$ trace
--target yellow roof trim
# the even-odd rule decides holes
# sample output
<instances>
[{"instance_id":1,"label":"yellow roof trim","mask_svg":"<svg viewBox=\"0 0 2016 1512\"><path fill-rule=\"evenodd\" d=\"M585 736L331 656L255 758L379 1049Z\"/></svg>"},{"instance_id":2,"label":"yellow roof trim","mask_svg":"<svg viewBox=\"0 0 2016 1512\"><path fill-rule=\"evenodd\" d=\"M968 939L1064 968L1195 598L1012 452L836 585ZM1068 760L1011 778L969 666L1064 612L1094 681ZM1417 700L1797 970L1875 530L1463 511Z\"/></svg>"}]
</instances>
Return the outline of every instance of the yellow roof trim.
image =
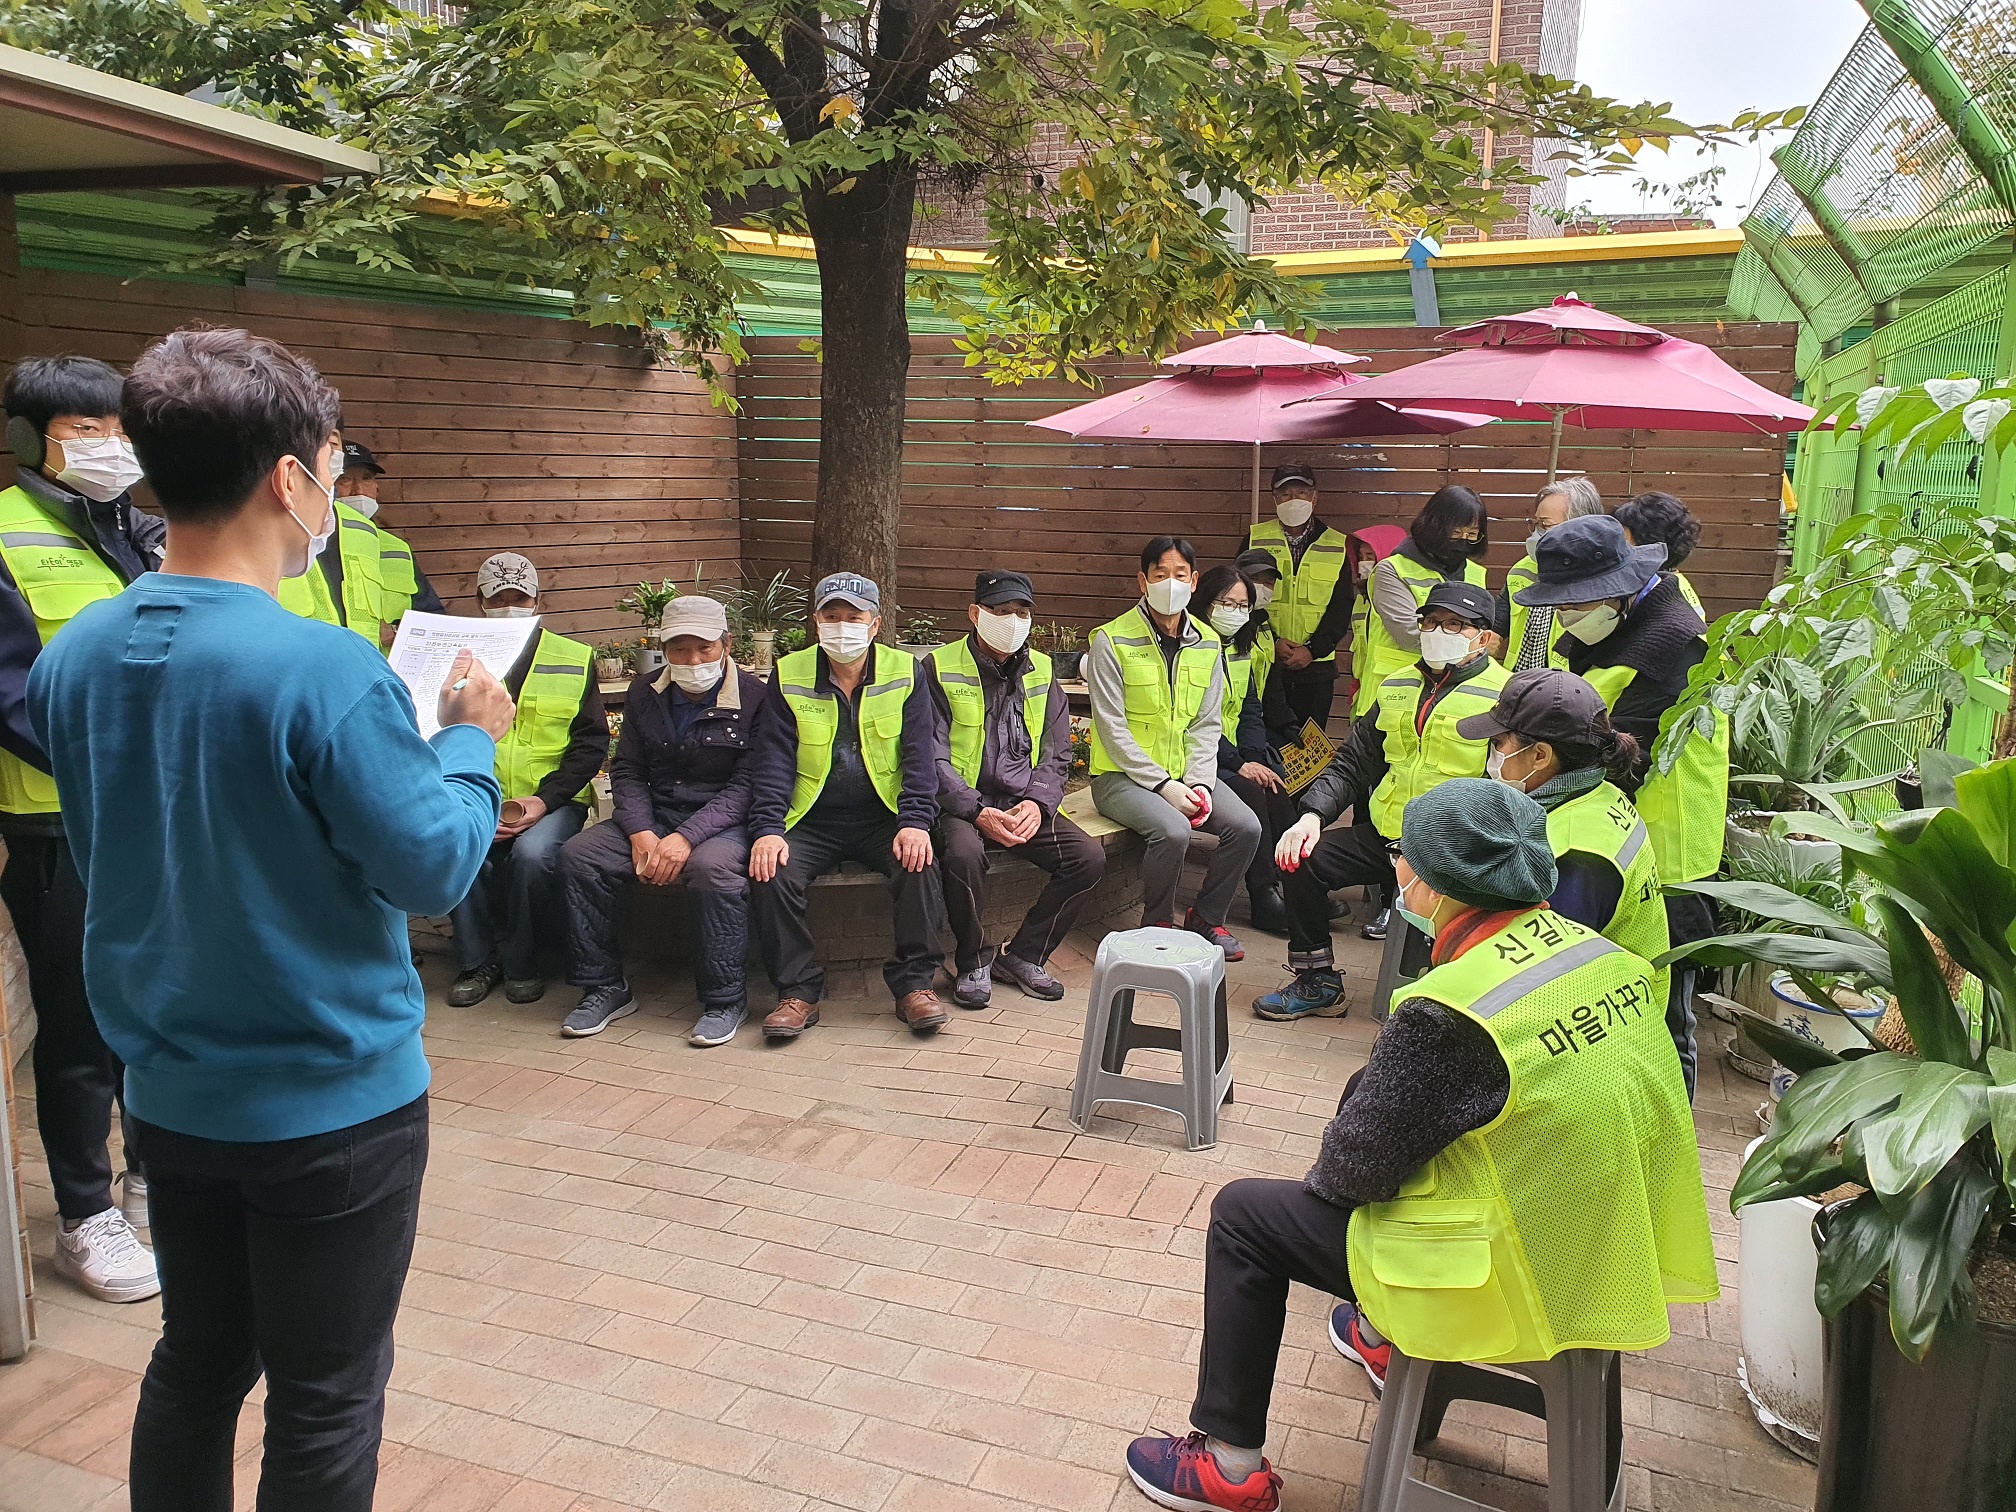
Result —
<instances>
[{"instance_id":1,"label":"yellow roof trim","mask_svg":"<svg viewBox=\"0 0 2016 1512\"><path fill-rule=\"evenodd\" d=\"M1445 244L1434 265L1474 267L1564 264L1735 254L1741 250L1744 238L1740 229L1709 228L1700 230L1469 242ZM1406 267L1403 247L1284 253L1271 258L1279 273L1302 276L1396 270Z\"/></svg>"},{"instance_id":2,"label":"yellow roof trim","mask_svg":"<svg viewBox=\"0 0 2016 1512\"><path fill-rule=\"evenodd\" d=\"M734 251L809 260L817 257L812 242L808 237L736 227L721 227L716 230ZM978 272L991 261L985 253L971 250L912 246L907 249L907 264L912 268Z\"/></svg>"}]
</instances>

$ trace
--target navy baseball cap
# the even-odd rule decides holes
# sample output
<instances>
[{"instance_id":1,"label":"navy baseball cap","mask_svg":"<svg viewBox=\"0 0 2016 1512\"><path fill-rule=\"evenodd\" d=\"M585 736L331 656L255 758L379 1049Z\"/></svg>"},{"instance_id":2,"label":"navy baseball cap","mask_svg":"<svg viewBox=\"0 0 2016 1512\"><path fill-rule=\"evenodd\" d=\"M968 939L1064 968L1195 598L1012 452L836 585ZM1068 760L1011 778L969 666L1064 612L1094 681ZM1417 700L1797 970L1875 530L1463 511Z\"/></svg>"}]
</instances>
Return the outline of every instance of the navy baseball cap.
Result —
<instances>
[{"instance_id":1,"label":"navy baseball cap","mask_svg":"<svg viewBox=\"0 0 2016 1512\"><path fill-rule=\"evenodd\" d=\"M1432 587L1422 606L1421 613L1424 617L1430 610L1439 609L1457 614L1475 624L1488 627L1495 620L1496 606L1494 597L1484 588L1465 581L1444 581Z\"/></svg>"},{"instance_id":2,"label":"navy baseball cap","mask_svg":"<svg viewBox=\"0 0 2016 1512\"><path fill-rule=\"evenodd\" d=\"M1510 732L1532 741L1588 745L1593 743L1594 729L1608 713L1600 694L1582 678L1565 670L1541 667L1517 673L1501 688L1493 709L1457 720L1457 735L1466 740L1486 739Z\"/></svg>"},{"instance_id":3,"label":"navy baseball cap","mask_svg":"<svg viewBox=\"0 0 2016 1512\"><path fill-rule=\"evenodd\" d=\"M827 576L819 581L814 590L813 605L815 611L835 600L841 600L869 613L879 614L881 606L879 587L864 576L849 572L839 572Z\"/></svg>"}]
</instances>

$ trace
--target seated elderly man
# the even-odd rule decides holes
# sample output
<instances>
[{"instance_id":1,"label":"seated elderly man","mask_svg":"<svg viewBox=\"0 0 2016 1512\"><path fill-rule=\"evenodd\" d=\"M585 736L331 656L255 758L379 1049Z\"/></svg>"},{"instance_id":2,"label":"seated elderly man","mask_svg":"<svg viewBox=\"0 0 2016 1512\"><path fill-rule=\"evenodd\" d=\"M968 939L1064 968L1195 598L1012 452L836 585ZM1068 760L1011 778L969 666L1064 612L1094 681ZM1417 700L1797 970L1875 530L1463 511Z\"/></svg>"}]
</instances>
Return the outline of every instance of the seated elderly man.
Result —
<instances>
[{"instance_id":1,"label":"seated elderly man","mask_svg":"<svg viewBox=\"0 0 2016 1512\"><path fill-rule=\"evenodd\" d=\"M688 1039L698 1047L730 1042L746 1016L745 963L749 925L748 845L745 827L749 798L749 752L772 695L763 681L739 670L730 656L724 607L710 597L679 597L667 608L660 631L666 662L662 672L635 678L626 695L624 723L611 766L614 820L588 828L565 846L560 863L571 929L571 980L584 994L561 1028L565 1037L590 1037L636 1009L623 974L616 918L619 902L633 880L650 887L685 882L697 916L696 987L702 1011Z\"/></svg>"},{"instance_id":2,"label":"seated elderly man","mask_svg":"<svg viewBox=\"0 0 2016 1512\"><path fill-rule=\"evenodd\" d=\"M1557 877L1543 809L1506 783L1458 777L1409 803L1400 829L1399 904L1434 939L1433 968L1412 982L1344 1096L1304 1180L1237 1179L1217 1194L1207 1235L1203 1344L1189 1436L1136 1438L1126 1455L1130 1477L1150 1499L1170 1509L1274 1512L1280 1481L1262 1454L1291 1281L1346 1298L1330 1318L1331 1341L1381 1388L1393 1347L1416 1359L1494 1362L1545 1360L1566 1349L1645 1350L1668 1339L1667 1303L1707 1300L1719 1293L1696 1142L1680 1068L1646 962L1545 906Z\"/></svg>"}]
</instances>

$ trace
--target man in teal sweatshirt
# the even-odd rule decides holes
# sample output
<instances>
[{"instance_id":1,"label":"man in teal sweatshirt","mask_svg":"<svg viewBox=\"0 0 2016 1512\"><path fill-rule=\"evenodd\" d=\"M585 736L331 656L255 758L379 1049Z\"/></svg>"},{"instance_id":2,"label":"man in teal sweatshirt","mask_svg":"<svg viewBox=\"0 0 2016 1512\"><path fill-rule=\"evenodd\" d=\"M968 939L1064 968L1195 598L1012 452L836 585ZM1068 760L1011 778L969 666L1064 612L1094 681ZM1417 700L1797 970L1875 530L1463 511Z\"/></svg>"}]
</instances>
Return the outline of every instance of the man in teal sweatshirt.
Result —
<instances>
[{"instance_id":1,"label":"man in teal sweatshirt","mask_svg":"<svg viewBox=\"0 0 2016 1512\"><path fill-rule=\"evenodd\" d=\"M423 742L408 691L372 644L278 606L279 580L308 571L332 529L338 399L311 366L276 344L232 329L176 332L144 352L125 385L121 417L169 525L162 570L80 611L37 660L26 691L30 720L49 757L87 896L84 961L89 996L104 1036L126 1067L126 1103L149 1178L164 1327L141 1387L130 1452L134 1512L223 1512L232 1506L233 1436L243 1398L264 1369L267 1435L258 1504L298 1512L366 1512L372 1502L395 1315L412 1248L427 1145L428 1065L419 1040L425 1000L408 951L406 914L445 915L472 886L499 821L494 742L513 718L510 696L464 651L439 694L440 734Z\"/></svg>"}]
</instances>

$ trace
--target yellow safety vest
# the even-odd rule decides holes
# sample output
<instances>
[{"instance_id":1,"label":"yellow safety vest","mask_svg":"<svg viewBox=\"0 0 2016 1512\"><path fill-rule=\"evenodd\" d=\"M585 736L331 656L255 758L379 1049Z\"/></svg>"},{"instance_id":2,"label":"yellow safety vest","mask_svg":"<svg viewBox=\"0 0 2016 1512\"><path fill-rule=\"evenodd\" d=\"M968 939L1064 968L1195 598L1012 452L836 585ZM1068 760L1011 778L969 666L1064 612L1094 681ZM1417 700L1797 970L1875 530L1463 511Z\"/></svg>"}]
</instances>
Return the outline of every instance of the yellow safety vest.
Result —
<instances>
[{"instance_id":1,"label":"yellow safety vest","mask_svg":"<svg viewBox=\"0 0 2016 1512\"><path fill-rule=\"evenodd\" d=\"M1224 738L1236 745L1236 733L1241 711L1249 691L1256 681L1257 647L1250 647L1244 652L1235 650L1230 641L1224 641L1226 680L1221 716Z\"/></svg>"},{"instance_id":2,"label":"yellow safety vest","mask_svg":"<svg viewBox=\"0 0 2016 1512\"><path fill-rule=\"evenodd\" d=\"M1466 740L1455 730L1458 720L1490 710L1509 676L1502 665L1487 658L1479 672L1438 698L1419 735L1416 731L1416 716L1424 685L1420 667L1389 677L1379 689L1377 717L1389 768L1371 796L1370 812L1375 829L1386 838L1398 838L1405 805L1450 778L1483 777L1489 752L1488 739Z\"/></svg>"},{"instance_id":3,"label":"yellow safety vest","mask_svg":"<svg viewBox=\"0 0 2016 1512\"><path fill-rule=\"evenodd\" d=\"M953 767L970 787L977 782L983 758L986 729L984 688L969 639L965 638L937 647L930 653L938 681L950 711L949 747ZM1050 656L1031 648L1022 680L1024 718L1031 745L1030 767L1040 764L1046 723L1047 701L1054 671Z\"/></svg>"},{"instance_id":4,"label":"yellow safety vest","mask_svg":"<svg viewBox=\"0 0 2016 1512\"><path fill-rule=\"evenodd\" d=\"M1684 574L1676 570L1662 570L1661 575L1674 581L1684 599L1705 624L1709 621L1700 598Z\"/></svg>"},{"instance_id":5,"label":"yellow safety vest","mask_svg":"<svg viewBox=\"0 0 2016 1512\"><path fill-rule=\"evenodd\" d=\"M513 724L497 744L495 770L505 799L519 799L532 795L553 770L568 747L572 722L580 711L593 654L586 644L542 630L520 692Z\"/></svg>"},{"instance_id":6,"label":"yellow safety vest","mask_svg":"<svg viewBox=\"0 0 2016 1512\"><path fill-rule=\"evenodd\" d=\"M1146 756L1177 781L1183 778L1187 764L1187 739L1190 728L1197 719L1222 656L1222 642L1213 629L1190 618L1202 638L1196 645L1186 645L1178 652L1173 680L1157 643L1157 631L1138 604L1093 633L1105 636L1119 662L1124 684L1124 714L1129 731ZM1102 741L1099 719L1092 720L1090 776L1120 770Z\"/></svg>"},{"instance_id":7,"label":"yellow safety vest","mask_svg":"<svg viewBox=\"0 0 2016 1512\"><path fill-rule=\"evenodd\" d=\"M787 832L813 807L830 773L839 720L836 692L816 689L819 649L810 646L777 660L774 685L796 718L798 728L796 773L785 824ZM858 723L864 765L875 791L891 812L897 812L902 788L901 751L904 706L914 684L918 664L909 654L876 644L869 650L874 662L860 694Z\"/></svg>"},{"instance_id":8,"label":"yellow safety vest","mask_svg":"<svg viewBox=\"0 0 2016 1512\"><path fill-rule=\"evenodd\" d=\"M417 572L411 546L401 538L380 527L378 531L380 550L380 618L382 623L394 625L410 610L419 590Z\"/></svg>"},{"instance_id":9,"label":"yellow safety vest","mask_svg":"<svg viewBox=\"0 0 2016 1512\"><path fill-rule=\"evenodd\" d=\"M1730 723L1726 715L1714 710L1715 731L1712 737L1690 730L1680 758L1670 772L1661 774L1654 762L1634 801L1650 833L1661 883L1694 882L1715 874L1722 858L1728 806ZM1613 712L1638 670L1627 666L1593 667L1581 674Z\"/></svg>"},{"instance_id":10,"label":"yellow safety vest","mask_svg":"<svg viewBox=\"0 0 2016 1512\"><path fill-rule=\"evenodd\" d=\"M117 596L127 585L84 539L17 485L0 492L0 554L32 614L43 646L88 604ZM60 807L54 779L11 753L0 750L0 811L15 814L57 813Z\"/></svg>"},{"instance_id":11,"label":"yellow safety vest","mask_svg":"<svg viewBox=\"0 0 2016 1512\"><path fill-rule=\"evenodd\" d=\"M307 571L300 576L281 580L277 597L282 607L300 616L351 628L376 649L381 649L380 631L384 618L382 607L380 532L370 519L341 501L336 502L337 527L333 546L341 552L344 600L339 613L318 560L311 560Z\"/></svg>"},{"instance_id":12,"label":"yellow safety vest","mask_svg":"<svg viewBox=\"0 0 2016 1512\"><path fill-rule=\"evenodd\" d=\"M1276 663L1276 635L1269 622L1261 624L1256 632L1250 650L1250 665L1252 669L1252 683L1255 694L1264 700L1267 683Z\"/></svg>"},{"instance_id":13,"label":"yellow safety vest","mask_svg":"<svg viewBox=\"0 0 2016 1512\"><path fill-rule=\"evenodd\" d=\"M1622 879L1622 892L1614 915L1601 934L1615 944L1650 963L1670 949L1670 934L1656 861L1656 847L1650 843L1649 831L1629 797L1607 780L1547 812L1549 843L1557 858L1574 850L1595 855L1615 865ZM1653 986L1658 1001L1663 1004L1668 996L1669 968L1653 965Z\"/></svg>"},{"instance_id":14,"label":"yellow safety vest","mask_svg":"<svg viewBox=\"0 0 2016 1512\"><path fill-rule=\"evenodd\" d=\"M1371 585L1367 585L1365 595L1364 641L1367 648L1353 709L1354 715L1365 713L1378 698L1384 680L1405 670L1417 660L1419 652L1405 648L1396 642L1371 604ZM1418 610L1434 587L1448 579L1433 567L1426 566L1396 551L1383 560L1392 565L1403 583L1410 590ZM1463 580L1484 588L1486 580L1484 567L1472 559L1465 564Z\"/></svg>"},{"instance_id":15,"label":"yellow safety vest","mask_svg":"<svg viewBox=\"0 0 2016 1512\"><path fill-rule=\"evenodd\" d=\"M1518 659L1532 614L1532 608L1519 602L1513 595L1537 582L1537 564L1529 554L1509 569L1503 588L1509 608L1509 622L1507 642L1500 655L1506 668L1516 670ZM1560 638L1558 632L1551 636L1542 665L1561 670L1568 670L1566 655L1556 650L1554 643Z\"/></svg>"},{"instance_id":16,"label":"yellow safety vest","mask_svg":"<svg viewBox=\"0 0 2016 1512\"><path fill-rule=\"evenodd\" d=\"M1695 1132L1678 1057L1646 962L1550 910L1535 910L1406 987L1407 997L1431 999L1479 1023L1490 1034L1510 1073L1505 1108L1488 1126L1461 1136L1406 1181L1395 1200L1361 1206L1350 1217L1347 1259L1360 1305L1378 1330L1414 1359L1492 1363L1545 1360L1567 1349L1646 1350L1669 1338L1668 1303L1712 1300L1719 1292Z\"/></svg>"},{"instance_id":17,"label":"yellow safety vest","mask_svg":"<svg viewBox=\"0 0 2016 1512\"><path fill-rule=\"evenodd\" d=\"M1347 563L1347 536L1325 525L1304 551L1298 568L1285 528L1277 521L1262 521L1252 526L1248 546L1266 550L1274 557L1280 576L1276 596L1267 608L1275 636L1306 645L1333 600ZM1318 661L1334 661L1334 652Z\"/></svg>"}]
</instances>

